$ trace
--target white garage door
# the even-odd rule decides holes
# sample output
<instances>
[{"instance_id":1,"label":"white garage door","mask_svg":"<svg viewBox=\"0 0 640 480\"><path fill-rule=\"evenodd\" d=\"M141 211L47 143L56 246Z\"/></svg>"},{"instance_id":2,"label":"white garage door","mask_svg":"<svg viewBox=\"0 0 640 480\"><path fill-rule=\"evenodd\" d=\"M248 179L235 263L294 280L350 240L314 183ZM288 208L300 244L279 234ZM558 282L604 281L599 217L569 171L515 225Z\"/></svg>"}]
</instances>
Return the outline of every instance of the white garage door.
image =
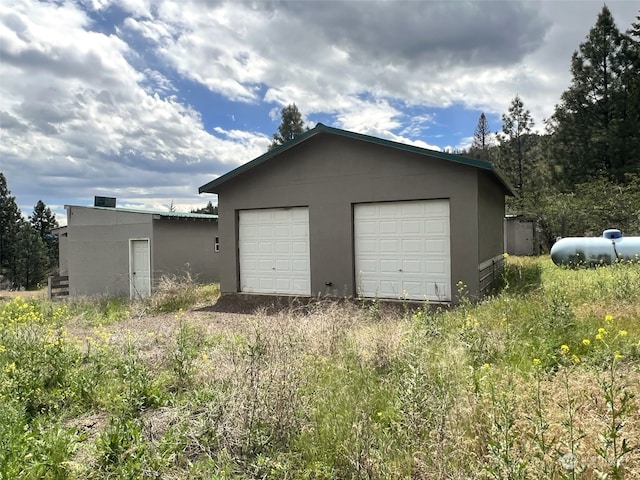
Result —
<instances>
[{"instance_id":1,"label":"white garage door","mask_svg":"<svg viewBox=\"0 0 640 480\"><path fill-rule=\"evenodd\" d=\"M354 205L354 233L356 282L359 294L365 297L380 298L403 298L416 300L451 301L450 283L450 247L449 204L448 200L430 200L426 201L391 202Z\"/></svg>"},{"instance_id":2,"label":"white garage door","mask_svg":"<svg viewBox=\"0 0 640 480\"><path fill-rule=\"evenodd\" d=\"M266 209L239 211L239 251L240 273L240 291L245 292L284 294L310 295L309 225L308 216L308 208L297 208Z\"/></svg>"}]
</instances>

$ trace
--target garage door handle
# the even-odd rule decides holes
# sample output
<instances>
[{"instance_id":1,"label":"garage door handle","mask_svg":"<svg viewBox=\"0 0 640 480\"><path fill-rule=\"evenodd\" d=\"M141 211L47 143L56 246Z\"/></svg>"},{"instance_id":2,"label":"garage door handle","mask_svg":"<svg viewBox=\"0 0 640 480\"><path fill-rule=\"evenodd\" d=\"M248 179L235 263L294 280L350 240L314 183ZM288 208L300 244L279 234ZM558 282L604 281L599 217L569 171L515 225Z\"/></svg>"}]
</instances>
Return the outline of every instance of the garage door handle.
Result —
<instances>
[{"instance_id":1,"label":"garage door handle","mask_svg":"<svg viewBox=\"0 0 640 480\"><path fill-rule=\"evenodd\" d=\"M275 270L275 267L272 267L272 270Z\"/></svg>"},{"instance_id":2,"label":"garage door handle","mask_svg":"<svg viewBox=\"0 0 640 480\"><path fill-rule=\"evenodd\" d=\"M400 269L397 271L401 272L404 270Z\"/></svg>"}]
</instances>

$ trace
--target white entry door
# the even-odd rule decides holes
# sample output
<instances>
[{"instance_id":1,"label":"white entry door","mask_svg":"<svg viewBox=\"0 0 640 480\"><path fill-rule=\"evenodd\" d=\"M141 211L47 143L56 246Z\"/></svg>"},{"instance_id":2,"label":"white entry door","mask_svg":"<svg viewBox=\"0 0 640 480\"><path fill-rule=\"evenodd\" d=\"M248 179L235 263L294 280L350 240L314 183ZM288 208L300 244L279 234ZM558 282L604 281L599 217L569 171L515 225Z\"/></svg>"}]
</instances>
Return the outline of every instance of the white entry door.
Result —
<instances>
[{"instance_id":1,"label":"white entry door","mask_svg":"<svg viewBox=\"0 0 640 480\"><path fill-rule=\"evenodd\" d=\"M132 239L130 242L129 256L130 274L130 298L135 299L144 298L149 296L151 292L150 257L149 239Z\"/></svg>"},{"instance_id":2,"label":"white entry door","mask_svg":"<svg viewBox=\"0 0 640 480\"><path fill-rule=\"evenodd\" d=\"M244 210L239 212L239 246L240 290L244 292L279 294L310 295L309 216L307 207Z\"/></svg>"},{"instance_id":3,"label":"white entry door","mask_svg":"<svg viewBox=\"0 0 640 480\"><path fill-rule=\"evenodd\" d=\"M354 234L356 283L358 294L365 297L439 301L451 301L449 204L448 200L428 200L422 201L392 202L360 204L354 205Z\"/></svg>"}]
</instances>

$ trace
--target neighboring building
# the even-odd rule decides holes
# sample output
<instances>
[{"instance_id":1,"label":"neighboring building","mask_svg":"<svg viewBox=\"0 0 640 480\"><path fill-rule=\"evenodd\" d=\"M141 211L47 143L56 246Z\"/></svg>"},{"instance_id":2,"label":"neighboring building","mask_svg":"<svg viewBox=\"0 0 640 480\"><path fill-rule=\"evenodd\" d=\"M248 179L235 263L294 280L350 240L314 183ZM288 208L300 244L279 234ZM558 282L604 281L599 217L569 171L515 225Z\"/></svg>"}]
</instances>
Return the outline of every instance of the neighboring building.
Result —
<instances>
[{"instance_id":1,"label":"neighboring building","mask_svg":"<svg viewBox=\"0 0 640 480\"><path fill-rule=\"evenodd\" d=\"M321 295L422 300L454 302L458 281L464 282L472 295L481 293L502 267L505 195L513 195L512 189L488 162L416 147L337 129L319 124L301 136L200 187L199 192L217 193L220 222L220 276L222 293L240 292L265 294L310 296Z\"/></svg>"},{"instance_id":2,"label":"neighboring building","mask_svg":"<svg viewBox=\"0 0 640 480\"><path fill-rule=\"evenodd\" d=\"M66 238L60 242L60 273L69 276L69 295L86 295L103 294L113 296L127 296L134 298L148 296L163 275L183 275L187 271L196 282L202 283L218 281L218 257L217 250L218 216L175 212L154 212L108 207L87 207L66 205L67 217Z\"/></svg>"}]
</instances>

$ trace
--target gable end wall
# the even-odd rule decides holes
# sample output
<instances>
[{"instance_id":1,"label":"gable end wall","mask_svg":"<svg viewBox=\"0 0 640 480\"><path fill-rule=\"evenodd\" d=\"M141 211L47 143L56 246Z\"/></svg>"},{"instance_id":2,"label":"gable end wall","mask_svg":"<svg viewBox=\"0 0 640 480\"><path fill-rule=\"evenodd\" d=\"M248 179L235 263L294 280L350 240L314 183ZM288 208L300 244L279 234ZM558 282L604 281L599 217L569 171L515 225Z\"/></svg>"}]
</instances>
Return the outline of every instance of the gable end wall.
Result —
<instances>
[{"instance_id":1,"label":"gable end wall","mask_svg":"<svg viewBox=\"0 0 640 480\"><path fill-rule=\"evenodd\" d=\"M317 136L219 186L217 190L219 201L219 214L221 289L223 293L239 292L238 241L238 211L244 209L308 206L309 210L312 294L354 295L356 290L353 237L353 205L357 203L435 199L446 199L450 200L451 242L451 291L454 298L458 280L464 281L472 292L477 291L479 255L478 238L478 177L476 168L345 138L330 136ZM495 195L503 195L501 187L492 186L499 192Z\"/></svg>"}]
</instances>

